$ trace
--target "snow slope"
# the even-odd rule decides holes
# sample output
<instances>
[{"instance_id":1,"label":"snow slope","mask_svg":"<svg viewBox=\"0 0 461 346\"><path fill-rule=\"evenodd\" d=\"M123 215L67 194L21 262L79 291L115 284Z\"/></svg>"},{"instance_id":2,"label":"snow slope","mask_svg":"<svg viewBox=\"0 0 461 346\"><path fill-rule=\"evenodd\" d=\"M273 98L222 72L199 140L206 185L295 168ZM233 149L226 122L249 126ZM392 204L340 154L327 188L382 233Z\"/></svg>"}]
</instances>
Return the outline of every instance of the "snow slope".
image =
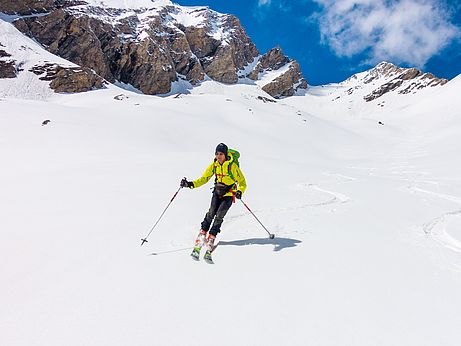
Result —
<instances>
[{"instance_id":1,"label":"snow slope","mask_svg":"<svg viewBox=\"0 0 461 346\"><path fill-rule=\"evenodd\" d=\"M272 103L258 97L267 95L251 85L226 86L208 80L189 94L162 98L131 93L115 87L76 95L53 95L41 100L23 99L23 94L0 96L0 155L2 159L0 210L0 307L1 345L381 345L456 346L461 341L461 235L459 231L461 214L460 113L460 76L437 90L412 96L405 104L388 98L386 107L356 102L357 108L348 111L315 88L309 94ZM197 190L181 190L143 248L141 242L176 191L181 177L198 178L213 158L214 146L222 141L241 152L241 166L249 185L243 199L276 237L273 241L240 203L234 204L226 218L212 265L190 260L189 252L209 203L211 183ZM41 125L46 118L52 121L46 127Z\"/></svg>"}]
</instances>

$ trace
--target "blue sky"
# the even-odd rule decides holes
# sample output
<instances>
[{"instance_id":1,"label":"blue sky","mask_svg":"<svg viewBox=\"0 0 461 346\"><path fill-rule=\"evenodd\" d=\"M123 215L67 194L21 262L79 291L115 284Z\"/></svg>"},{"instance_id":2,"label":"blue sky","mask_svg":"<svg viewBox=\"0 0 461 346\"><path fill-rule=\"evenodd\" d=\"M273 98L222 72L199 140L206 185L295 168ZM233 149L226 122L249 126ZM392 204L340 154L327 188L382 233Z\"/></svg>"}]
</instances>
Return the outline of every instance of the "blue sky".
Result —
<instances>
[{"instance_id":1,"label":"blue sky","mask_svg":"<svg viewBox=\"0 0 461 346\"><path fill-rule=\"evenodd\" d=\"M239 18L247 32L262 54L278 44L287 55L300 63L303 73L311 86L341 81L353 74L369 68L382 61L388 61L403 67L417 67L426 72L431 72L437 76L450 79L461 73L461 0L219 0L172 0L180 5L199 6L205 5L219 12L234 14Z\"/></svg>"}]
</instances>

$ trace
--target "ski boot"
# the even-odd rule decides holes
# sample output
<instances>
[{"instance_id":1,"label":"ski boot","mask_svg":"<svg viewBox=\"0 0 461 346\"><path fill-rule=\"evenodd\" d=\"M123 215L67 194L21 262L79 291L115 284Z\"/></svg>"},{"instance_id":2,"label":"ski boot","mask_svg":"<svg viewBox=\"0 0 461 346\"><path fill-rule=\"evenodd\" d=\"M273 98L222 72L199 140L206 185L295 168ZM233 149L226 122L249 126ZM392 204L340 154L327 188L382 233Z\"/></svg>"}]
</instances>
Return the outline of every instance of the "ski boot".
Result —
<instances>
[{"instance_id":1,"label":"ski boot","mask_svg":"<svg viewBox=\"0 0 461 346\"><path fill-rule=\"evenodd\" d=\"M211 252L207 250L204 256L204 260L208 263L210 264L214 264L214 263L212 259Z\"/></svg>"},{"instance_id":2,"label":"ski boot","mask_svg":"<svg viewBox=\"0 0 461 346\"><path fill-rule=\"evenodd\" d=\"M201 230L195 242L195 244L193 250L191 254L192 258L196 260L199 260L200 253L201 249L205 242L207 233L205 230Z\"/></svg>"},{"instance_id":3,"label":"ski boot","mask_svg":"<svg viewBox=\"0 0 461 346\"><path fill-rule=\"evenodd\" d=\"M206 252L204 256L204 259L207 263L212 264L214 263L212 259L211 253L212 253L214 246L214 242L216 238L216 236L209 234L207 241L206 248Z\"/></svg>"}]
</instances>

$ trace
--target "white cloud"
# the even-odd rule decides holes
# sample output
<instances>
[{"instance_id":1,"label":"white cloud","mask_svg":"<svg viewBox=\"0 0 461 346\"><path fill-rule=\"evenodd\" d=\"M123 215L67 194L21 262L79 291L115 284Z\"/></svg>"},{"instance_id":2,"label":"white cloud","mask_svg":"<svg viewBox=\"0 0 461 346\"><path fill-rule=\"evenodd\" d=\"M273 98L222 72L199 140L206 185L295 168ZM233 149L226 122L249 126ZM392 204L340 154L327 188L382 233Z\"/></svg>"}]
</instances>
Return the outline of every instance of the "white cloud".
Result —
<instances>
[{"instance_id":1,"label":"white cloud","mask_svg":"<svg viewBox=\"0 0 461 346\"><path fill-rule=\"evenodd\" d=\"M407 63L422 68L431 57L439 52L454 39L460 36L460 29L451 23L448 11L440 5L440 1L430 0L314 0L323 10L314 17L319 22L322 41L328 44L337 55L349 57L359 54L366 53L371 63L387 60L399 63Z\"/></svg>"}]
</instances>

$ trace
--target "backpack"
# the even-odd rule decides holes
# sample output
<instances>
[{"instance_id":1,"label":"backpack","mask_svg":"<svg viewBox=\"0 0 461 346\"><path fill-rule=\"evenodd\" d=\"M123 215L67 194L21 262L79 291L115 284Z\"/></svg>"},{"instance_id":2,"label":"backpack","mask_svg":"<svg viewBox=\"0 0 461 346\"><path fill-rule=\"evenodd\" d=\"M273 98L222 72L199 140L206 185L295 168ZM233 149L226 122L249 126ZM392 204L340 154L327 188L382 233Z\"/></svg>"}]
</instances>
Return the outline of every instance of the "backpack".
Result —
<instances>
[{"instance_id":1,"label":"backpack","mask_svg":"<svg viewBox=\"0 0 461 346\"><path fill-rule=\"evenodd\" d=\"M231 167L233 163L237 164L238 167L240 167L239 158L240 158L240 154L237 150L233 149L228 149L228 152L232 154L233 158L233 162L232 163L228 165L228 173L231 178L231 179L235 180L235 179L231 171Z\"/></svg>"}]
</instances>

